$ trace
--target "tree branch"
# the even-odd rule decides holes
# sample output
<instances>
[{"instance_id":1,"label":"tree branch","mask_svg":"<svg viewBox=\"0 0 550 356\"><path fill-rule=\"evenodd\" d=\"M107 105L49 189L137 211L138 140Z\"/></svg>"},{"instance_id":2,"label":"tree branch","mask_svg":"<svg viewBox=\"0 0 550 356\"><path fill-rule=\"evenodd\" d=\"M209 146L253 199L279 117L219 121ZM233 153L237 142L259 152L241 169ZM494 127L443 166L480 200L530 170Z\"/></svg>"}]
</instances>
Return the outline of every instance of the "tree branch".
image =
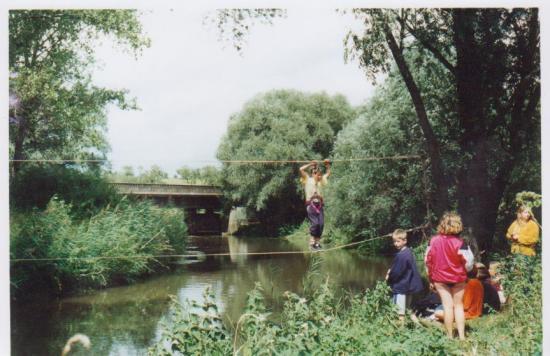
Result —
<instances>
[{"instance_id":1,"label":"tree branch","mask_svg":"<svg viewBox=\"0 0 550 356\"><path fill-rule=\"evenodd\" d=\"M407 30L427 49L433 54L435 58L439 60L455 77L456 75L456 68L445 58L441 52L427 41L413 28L408 24L406 24Z\"/></svg>"},{"instance_id":2,"label":"tree branch","mask_svg":"<svg viewBox=\"0 0 550 356\"><path fill-rule=\"evenodd\" d=\"M437 213L441 213L448 208L449 204L448 189L447 179L444 171L444 167L440 153L439 143L429 122L423 100L421 96L420 91L414 80L401 51L388 25L384 23L383 28L388 45L411 97L417 116L422 131L427 144L427 150L431 161L432 173L436 187L437 195L436 201Z\"/></svg>"}]
</instances>

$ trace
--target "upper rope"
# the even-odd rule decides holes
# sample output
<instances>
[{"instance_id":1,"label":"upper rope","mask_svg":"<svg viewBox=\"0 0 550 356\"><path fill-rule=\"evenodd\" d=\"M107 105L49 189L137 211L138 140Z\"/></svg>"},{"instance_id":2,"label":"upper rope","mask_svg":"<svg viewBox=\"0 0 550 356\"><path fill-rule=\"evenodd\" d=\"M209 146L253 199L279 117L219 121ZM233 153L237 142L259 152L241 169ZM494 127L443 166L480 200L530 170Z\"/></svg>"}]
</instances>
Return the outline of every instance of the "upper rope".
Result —
<instances>
[{"instance_id":1,"label":"upper rope","mask_svg":"<svg viewBox=\"0 0 550 356\"><path fill-rule=\"evenodd\" d=\"M62 163L93 163L112 162L117 160L95 159L11 159L8 161L13 162L56 163L64 164ZM394 156L374 156L368 157L344 158L330 159L330 162L341 162L364 161L393 160L398 160L419 159L423 157L420 155L396 155ZM207 161L200 161L203 162L218 162L230 164L274 164L297 163L308 163L317 160L297 160L284 159L280 160L229 160Z\"/></svg>"}]
</instances>

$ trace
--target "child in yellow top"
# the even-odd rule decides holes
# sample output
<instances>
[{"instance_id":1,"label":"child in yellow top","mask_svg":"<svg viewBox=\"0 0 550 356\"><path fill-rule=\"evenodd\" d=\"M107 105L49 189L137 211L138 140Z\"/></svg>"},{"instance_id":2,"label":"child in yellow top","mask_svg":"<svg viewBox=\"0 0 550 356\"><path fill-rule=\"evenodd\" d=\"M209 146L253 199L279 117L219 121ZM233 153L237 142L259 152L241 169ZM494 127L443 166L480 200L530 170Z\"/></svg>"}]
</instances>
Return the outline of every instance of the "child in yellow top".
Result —
<instances>
[{"instance_id":1,"label":"child in yellow top","mask_svg":"<svg viewBox=\"0 0 550 356\"><path fill-rule=\"evenodd\" d=\"M506 238L512 242L511 251L513 253L522 254L528 256L534 256L536 253L534 248L539 239L539 226L534 220L531 210L526 206L521 206L517 212L517 218L510 226L507 231Z\"/></svg>"}]
</instances>

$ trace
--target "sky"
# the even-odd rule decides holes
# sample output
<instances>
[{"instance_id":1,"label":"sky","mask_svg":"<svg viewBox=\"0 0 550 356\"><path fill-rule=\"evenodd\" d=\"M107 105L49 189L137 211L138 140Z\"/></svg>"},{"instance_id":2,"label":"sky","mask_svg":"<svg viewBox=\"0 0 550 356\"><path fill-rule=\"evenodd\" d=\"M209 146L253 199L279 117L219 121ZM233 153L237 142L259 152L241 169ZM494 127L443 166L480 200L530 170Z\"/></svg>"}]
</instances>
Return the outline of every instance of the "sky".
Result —
<instances>
[{"instance_id":1,"label":"sky","mask_svg":"<svg viewBox=\"0 0 550 356\"><path fill-rule=\"evenodd\" d=\"M218 28L203 23L208 10L179 7L174 9L142 10L141 21L151 44L138 58L123 52L108 41L97 47L96 54L101 66L93 73L96 84L110 88L128 88L130 97L135 97L140 111L123 111L111 105L108 112L108 138L111 148L109 155L113 170L118 171L124 166L142 167L147 170L154 163L173 176L178 168L185 166L194 168L217 164L216 151L231 115L239 112L247 101L260 93L276 89L293 89L310 93L324 91L330 95L343 94L353 106L361 104L373 93L373 86L359 67L357 61L344 62L344 36L354 21L352 15L336 13L334 9L289 9L286 18L276 19L273 25L257 24L251 28L244 50L239 54L230 42L220 41Z\"/></svg>"}]
</instances>

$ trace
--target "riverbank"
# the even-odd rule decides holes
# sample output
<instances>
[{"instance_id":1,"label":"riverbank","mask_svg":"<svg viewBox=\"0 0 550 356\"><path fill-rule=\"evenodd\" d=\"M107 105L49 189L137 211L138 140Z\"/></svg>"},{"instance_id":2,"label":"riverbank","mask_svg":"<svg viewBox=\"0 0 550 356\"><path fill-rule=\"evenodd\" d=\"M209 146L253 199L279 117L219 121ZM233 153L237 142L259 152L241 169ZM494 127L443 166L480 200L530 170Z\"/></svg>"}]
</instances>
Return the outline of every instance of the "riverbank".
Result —
<instances>
[{"instance_id":1,"label":"riverbank","mask_svg":"<svg viewBox=\"0 0 550 356\"><path fill-rule=\"evenodd\" d=\"M165 261L159 260L156 256L165 254L184 253L187 242L187 229L182 211L174 208L159 208L148 202L132 202L124 199L113 206L107 206L90 217L78 218L74 216L72 206L54 196L44 210L12 212L10 219L11 298L27 298L37 294L44 295L65 295L70 292L131 283L137 279L166 267Z\"/></svg>"},{"instance_id":2,"label":"riverbank","mask_svg":"<svg viewBox=\"0 0 550 356\"><path fill-rule=\"evenodd\" d=\"M245 310L241 317L229 327L222 323L212 296L207 289L204 301L191 307L174 302L172 306L172 325L164 330L162 338L149 352L153 355L166 355L177 351L185 353L254 354L260 353L275 354L296 354L300 353L325 354L443 354L456 355L495 354L504 355L527 354L540 354L542 350L542 278L540 258L527 259L517 256L502 259L503 285L509 296L509 303L502 312L482 317L467 324L467 341L449 340L441 328L423 326L409 320L403 326L399 323L389 297L389 289L383 281L361 293L337 297L329 279L317 291L305 290L303 296L290 292L284 292L284 306L280 316L275 321L271 315L271 306L266 301L262 287L258 285L249 293Z\"/></svg>"}]
</instances>

